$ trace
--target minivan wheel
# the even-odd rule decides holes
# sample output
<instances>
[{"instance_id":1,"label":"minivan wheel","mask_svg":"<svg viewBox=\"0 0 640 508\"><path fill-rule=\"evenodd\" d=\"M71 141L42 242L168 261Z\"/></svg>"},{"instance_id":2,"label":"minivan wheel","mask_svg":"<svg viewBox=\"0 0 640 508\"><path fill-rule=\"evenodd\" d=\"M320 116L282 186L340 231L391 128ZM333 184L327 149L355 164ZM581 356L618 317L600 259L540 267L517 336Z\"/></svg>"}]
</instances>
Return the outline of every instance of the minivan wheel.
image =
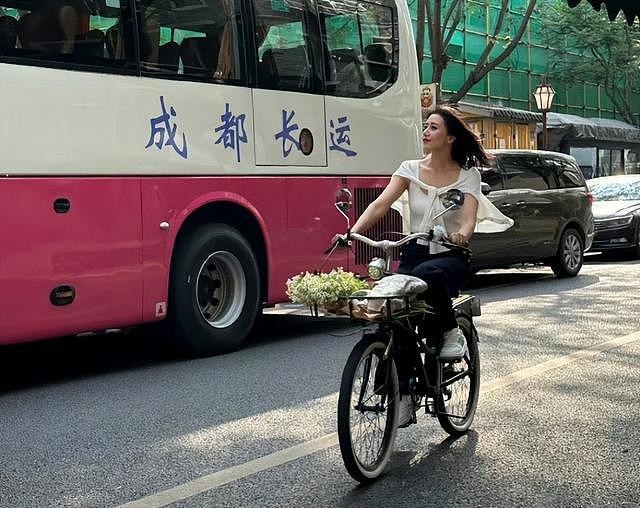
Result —
<instances>
[{"instance_id":1,"label":"minivan wheel","mask_svg":"<svg viewBox=\"0 0 640 508\"><path fill-rule=\"evenodd\" d=\"M572 277L578 274L582 266L584 259L584 244L581 236L575 228L567 228L563 233L560 241L557 254L550 265L556 276L560 278L565 277Z\"/></svg>"}]
</instances>

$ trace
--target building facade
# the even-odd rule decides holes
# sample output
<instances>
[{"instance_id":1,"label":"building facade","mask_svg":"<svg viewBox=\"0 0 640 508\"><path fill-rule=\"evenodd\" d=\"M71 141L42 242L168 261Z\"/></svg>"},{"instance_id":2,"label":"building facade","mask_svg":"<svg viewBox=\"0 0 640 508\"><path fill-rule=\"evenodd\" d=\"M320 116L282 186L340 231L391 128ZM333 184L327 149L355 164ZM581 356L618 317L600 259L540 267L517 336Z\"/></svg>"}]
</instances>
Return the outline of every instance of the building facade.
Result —
<instances>
[{"instance_id":1,"label":"building facade","mask_svg":"<svg viewBox=\"0 0 640 508\"><path fill-rule=\"evenodd\" d=\"M548 45L541 21L543 10L549 8L553 0L539 0L520 42L511 55L473 87L462 100L461 108L488 148L537 148L540 128L536 105L532 93L550 71L550 63L567 52L578 55L578 51L569 44L564 48L553 48ZM444 100L461 87L487 45L500 12L502 2L498 0L466 0L464 15L451 40L448 52L451 59L443 75L440 86ZM551 83L556 92L552 109L553 113L579 116L585 118L622 120L601 84L586 82L571 86L554 77ZM640 146L623 139L607 139L605 144L595 140L582 139L579 148L574 155L595 160L594 174L626 171L625 160L640 160ZM529 0L510 0L502 34L515 34L523 19ZM425 29L425 38L422 81L429 84L432 80L432 66L427 26ZM572 153L571 143L553 137L558 142L549 148ZM496 44L490 56L490 60L501 52L506 44L506 40ZM635 93L632 99L633 110L640 114L640 93ZM417 0L408 0L415 26ZM600 168L599 159L609 162ZM443 4L443 11L449 2L445 0ZM635 161L631 167L638 168Z\"/></svg>"}]
</instances>

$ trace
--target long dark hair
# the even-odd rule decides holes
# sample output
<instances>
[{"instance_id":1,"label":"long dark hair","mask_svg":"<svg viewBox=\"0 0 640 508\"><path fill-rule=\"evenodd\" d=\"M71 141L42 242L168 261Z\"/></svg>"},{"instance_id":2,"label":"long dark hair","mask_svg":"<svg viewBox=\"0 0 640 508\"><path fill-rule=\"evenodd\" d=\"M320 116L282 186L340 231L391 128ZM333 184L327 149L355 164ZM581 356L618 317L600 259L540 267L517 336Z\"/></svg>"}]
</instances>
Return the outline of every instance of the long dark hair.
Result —
<instances>
[{"instance_id":1,"label":"long dark hair","mask_svg":"<svg viewBox=\"0 0 640 508\"><path fill-rule=\"evenodd\" d=\"M474 166L484 166L488 165L491 158L482 145L479 137L474 131L473 132L462 118L457 110L449 106L442 105L437 107L430 115L439 115L444 121L448 135L456 137L452 147L452 158L459 164L461 168L467 169Z\"/></svg>"}]
</instances>

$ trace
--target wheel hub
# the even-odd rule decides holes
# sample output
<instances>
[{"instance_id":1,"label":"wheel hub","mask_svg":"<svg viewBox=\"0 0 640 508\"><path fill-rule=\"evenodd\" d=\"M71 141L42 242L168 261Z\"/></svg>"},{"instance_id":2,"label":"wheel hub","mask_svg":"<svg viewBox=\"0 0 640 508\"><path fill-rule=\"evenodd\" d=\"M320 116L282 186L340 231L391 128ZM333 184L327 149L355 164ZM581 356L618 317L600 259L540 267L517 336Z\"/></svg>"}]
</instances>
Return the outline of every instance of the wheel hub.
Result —
<instances>
[{"instance_id":1,"label":"wheel hub","mask_svg":"<svg viewBox=\"0 0 640 508\"><path fill-rule=\"evenodd\" d=\"M199 312L205 321L211 326L217 328L225 328L234 323L240 317L246 298L246 278L240 262L233 253L226 251L215 251L202 264L198 273L196 285L196 293Z\"/></svg>"},{"instance_id":2,"label":"wheel hub","mask_svg":"<svg viewBox=\"0 0 640 508\"><path fill-rule=\"evenodd\" d=\"M564 249L564 255L565 265L571 270L575 270L579 265L581 261L581 252L580 243L579 239L572 235L568 235L565 240Z\"/></svg>"}]
</instances>

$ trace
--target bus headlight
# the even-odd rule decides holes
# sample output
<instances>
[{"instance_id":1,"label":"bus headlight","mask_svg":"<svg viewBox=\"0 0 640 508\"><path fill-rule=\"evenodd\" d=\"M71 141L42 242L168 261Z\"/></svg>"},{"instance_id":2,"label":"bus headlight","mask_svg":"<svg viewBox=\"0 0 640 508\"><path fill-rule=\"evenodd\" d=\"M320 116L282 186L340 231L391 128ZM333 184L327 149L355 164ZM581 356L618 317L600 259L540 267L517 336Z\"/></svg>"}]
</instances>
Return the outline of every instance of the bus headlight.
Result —
<instances>
[{"instance_id":1,"label":"bus headlight","mask_svg":"<svg viewBox=\"0 0 640 508\"><path fill-rule=\"evenodd\" d=\"M368 273L371 278L375 280L380 280L384 276L386 269L386 263L384 259L378 258L377 257L372 259L368 265Z\"/></svg>"}]
</instances>

